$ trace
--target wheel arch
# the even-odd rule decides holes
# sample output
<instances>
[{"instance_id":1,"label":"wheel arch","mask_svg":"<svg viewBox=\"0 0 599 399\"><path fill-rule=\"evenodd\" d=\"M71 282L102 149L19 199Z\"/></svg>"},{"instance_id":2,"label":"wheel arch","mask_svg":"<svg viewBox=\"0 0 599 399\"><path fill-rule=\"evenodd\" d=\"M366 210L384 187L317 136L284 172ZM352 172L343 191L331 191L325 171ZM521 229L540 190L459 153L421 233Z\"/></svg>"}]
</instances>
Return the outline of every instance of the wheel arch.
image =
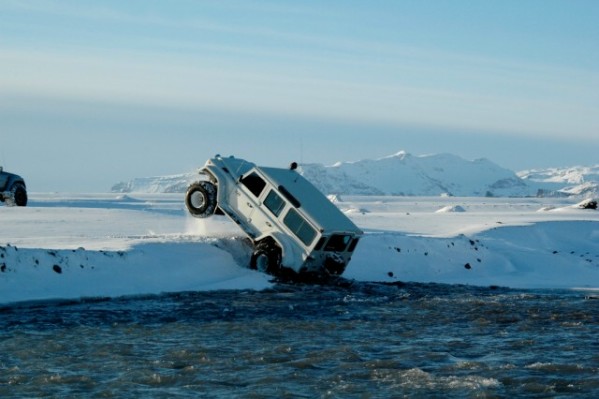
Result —
<instances>
[{"instance_id":1,"label":"wheel arch","mask_svg":"<svg viewBox=\"0 0 599 399\"><path fill-rule=\"evenodd\" d=\"M4 173L7 177L6 183L4 188L6 189L4 190L11 190L14 186L16 184L22 184L25 189L27 188L26 185L24 178L18 175L10 173L4 172Z\"/></svg>"},{"instance_id":2,"label":"wheel arch","mask_svg":"<svg viewBox=\"0 0 599 399\"><path fill-rule=\"evenodd\" d=\"M26 183L25 182L23 178L17 178L13 180L12 181L9 185L11 190L16 184L20 184L24 187L23 188L27 189Z\"/></svg>"},{"instance_id":3,"label":"wheel arch","mask_svg":"<svg viewBox=\"0 0 599 399\"><path fill-rule=\"evenodd\" d=\"M303 263L303 257L301 251L298 250L297 245L294 244L289 237L282 233L274 232L256 242L256 244L264 240L271 240L281 249L281 262L282 266L292 269L297 272L301 267Z\"/></svg>"}]
</instances>

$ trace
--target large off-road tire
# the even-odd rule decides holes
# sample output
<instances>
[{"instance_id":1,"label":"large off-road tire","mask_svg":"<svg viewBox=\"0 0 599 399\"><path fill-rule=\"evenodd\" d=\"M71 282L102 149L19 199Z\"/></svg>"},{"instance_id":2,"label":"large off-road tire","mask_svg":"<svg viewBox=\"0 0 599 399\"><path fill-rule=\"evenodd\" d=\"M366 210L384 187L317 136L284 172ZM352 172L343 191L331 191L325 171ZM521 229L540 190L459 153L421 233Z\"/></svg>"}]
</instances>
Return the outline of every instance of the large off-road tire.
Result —
<instances>
[{"instance_id":1,"label":"large off-road tire","mask_svg":"<svg viewBox=\"0 0 599 399\"><path fill-rule=\"evenodd\" d=\"M11 192L12 196L5 199L6 206L27 206L28 198L25 186L21 183L15 183L11 188Z\"/></svg>"},{"instance_id":2,"label":"large off-road tire","mask_svg":"<svg viewBox=\"0 0 599 399\"><path fill-rule=\"evenodd\" d=\"M344 272L346 265L341 256L340 257L337 253L333 253L326 257L324 263L324 267L327 272L332 276L340 276Z\"/></svg>"},{"instance_id":3,"label":"large off-road tire","mask_svg":"<svg viewBox=\"0 0 599 399\"><path fill-rule=\"evenodd\" d=\"M186 193L185 199L185 203L188 210L194 217L205 218L213 215L217 207L217 187L212 183L208 181L200 181L190 185Z\"/></svg>"},{"instance_id":4,"label":"large off-road tire","mask_svg":"<svg viewBox=\"0 0 599 399\"><path fill-rule=\"evenodd\" d=\"M250 268L256 270L276 276L281 272L281 251L277 244L271 239L267 239L260 241L256 246L252 255L250 263Z\"/></svg>"}]
</instances>

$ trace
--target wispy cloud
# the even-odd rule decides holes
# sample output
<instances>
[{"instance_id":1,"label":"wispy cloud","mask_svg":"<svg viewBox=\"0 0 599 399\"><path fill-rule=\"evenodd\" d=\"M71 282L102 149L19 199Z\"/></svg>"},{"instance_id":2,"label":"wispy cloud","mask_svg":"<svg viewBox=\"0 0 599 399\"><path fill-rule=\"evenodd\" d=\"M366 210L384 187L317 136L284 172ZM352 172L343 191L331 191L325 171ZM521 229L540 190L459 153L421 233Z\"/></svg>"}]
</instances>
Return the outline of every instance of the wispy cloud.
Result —
<instances>
[{"instance_id":1,"label":"wispy cloud","mask_svg":"<svg viewBox=\"0 0 599 399\"><path fill-rule=\"evenodd\" d=\"M594 110L599 102L599 73L591 69L550 65L532 61L432 47L419 46L367 36L346 36L343 30L329 34L308 29L287 28L281 23L244 22L212 17L202 6L217 14L234 10L237 16L246 11L281 16L291 13L305 16L315 12L308 7L278 3L214 2L201 3L197 12L187 15L177 11L143 10L143 2L136 5L141 9L105 4L38 0L29 2L7 1L0 3L0 10L22 13L32 17L12 20L0 30L23 32L31 28L45 34L28 37L5 35L0 39L0 94L59 97L119 103L163 105L179 107L218 107L226 109L393 124L415 124L456 128L558 135L575 134L595 139L599 118ZM196 2L182 2L183 6L198 7ZM62 17L69 21L67 29L61 26Z\"/></svg>"},{"instance_id":2,"label":"wispy cloud","mask_svg":"<svg viewBox=\"0 0 599 399\"><path fill-rule=\"evenodd\" d=\"M39 52L3 51L0 57L0 85L3 93L55 97L128 104L143 104L185 108L208 107L241 111L253 111L266 113L390 124L414 124L471 129L551 134L557 135L567 130L574 134L587 135L593 133L588 130L597 124L593 113L583 105L573 106L554 96L543 98L536 96L511 96L507 94L455 88L444 89L430 85L415 85L408 82L388 82L344 79L327 75L288 74L286 70L276 72L271 69L263 71L250 67L242 69L226 64L219 68L199 62L187 63L179 59L160 60L153 56L141 57L128 57L122 54L115 58L97 56Z\"/></svg>"}]
</instances>

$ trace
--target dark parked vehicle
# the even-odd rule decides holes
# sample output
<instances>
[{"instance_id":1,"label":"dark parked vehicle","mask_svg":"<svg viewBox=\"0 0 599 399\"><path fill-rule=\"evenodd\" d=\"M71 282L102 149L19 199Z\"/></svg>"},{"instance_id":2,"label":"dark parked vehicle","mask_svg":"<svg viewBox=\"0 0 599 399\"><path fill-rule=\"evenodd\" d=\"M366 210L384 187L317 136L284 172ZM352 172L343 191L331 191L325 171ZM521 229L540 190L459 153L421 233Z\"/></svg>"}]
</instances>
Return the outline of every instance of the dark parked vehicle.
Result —
<instances>
[{"instance_id":1,"label":"dark parked vehicle","mask_svg":"<svg viewBox=\"0 0 599 399\"><path fill-rule=\"evenodd\" d=\"M5 203L8 206L26 206L28 200L25 182L21 176L3 171L3 169L0 165L0 201Z\"/></svg>"}]
</instances>

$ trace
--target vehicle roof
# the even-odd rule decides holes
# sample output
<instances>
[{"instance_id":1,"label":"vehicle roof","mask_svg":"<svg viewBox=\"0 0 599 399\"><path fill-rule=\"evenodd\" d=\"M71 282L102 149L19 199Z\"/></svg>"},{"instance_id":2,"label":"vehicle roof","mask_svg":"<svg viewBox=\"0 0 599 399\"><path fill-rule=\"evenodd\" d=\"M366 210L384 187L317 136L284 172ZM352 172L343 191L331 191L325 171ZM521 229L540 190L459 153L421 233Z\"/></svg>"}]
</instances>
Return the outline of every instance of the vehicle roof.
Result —
<instances>
[{"instance_id":1,"label":"vehicle roof","mask_svg":"<svg viewBox=\"0 0 599 399\"><path fill-rule=\"evenodd\" d=\"M361 233L361 230L330 201L327 197L301 175L294 170L288 169L268 167L257 167L263 174L276 187L283 186L289 193L299 201L300 205L299 209L314 221L324 232L343 231Z\"/></svg>"},{"instance_id":2,"label":"vehicle roof","mask_svg":"<svg viewBox=\"0 0 599 399\"><path fill-rule=\"evenodd\" d=\"M249 161L231 156L223 157L218 155L207 161L220 168L227 168L228 173L236 180L243 175L253 170L257 170L276 188L283 186L300 204L299 210L305 214L325 233L334 232L353 232L361 234L361 230L346 216L320 191L301 175L294 170L285 168L265 167L260 167Z\"/></svg>"},{"instance_id":3,"label":"vehicle roof","mask_svg":"<svg viewBox=\"0 0 599 399\"><path fill-rule=\"evenodd\" d=\"M10 177L11 177L18 180L23 180L23 178L19 175L13 173L7 172L3 170L0 170L0 174Z\"/></svg>"},{"instance_id":4,"label":"vehicle roof","mask_svg":"<svg viewBox=\"0 0 599 399\"><path fill-rule=\"evenodd\" d=\"M236 180L243 175L256 166L254 163L245 160L240 158L236 158L232 156L226 157L221 157L220 155L216 155L215 157L207 161L206 166L208 166L211 164L221 169L226 168L229 174Z\"/></svg>"}]
</instances>

